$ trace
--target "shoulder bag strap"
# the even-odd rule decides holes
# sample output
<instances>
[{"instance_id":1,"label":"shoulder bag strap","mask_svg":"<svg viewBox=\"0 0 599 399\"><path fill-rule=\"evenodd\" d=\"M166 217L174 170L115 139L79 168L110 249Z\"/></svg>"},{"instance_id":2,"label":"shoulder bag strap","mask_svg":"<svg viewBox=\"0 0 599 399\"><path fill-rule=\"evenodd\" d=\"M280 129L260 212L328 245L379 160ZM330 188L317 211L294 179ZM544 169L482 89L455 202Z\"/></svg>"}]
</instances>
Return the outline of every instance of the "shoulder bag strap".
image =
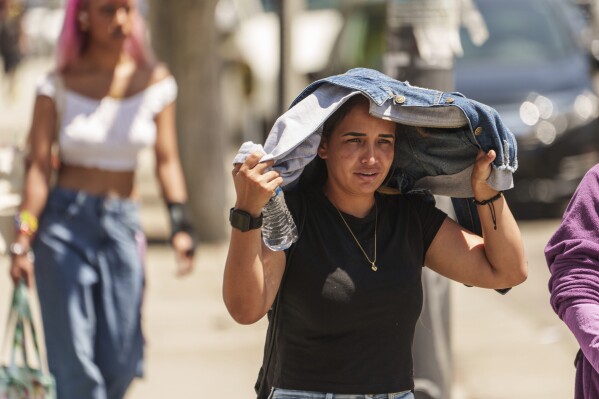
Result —
<instances>
[{"instance_id":1,"label":"shoulder bag strap","mask_svg":"<svg viewBox=\"0 0 599 399\"><path fill-rule=\"evenodd\" d=\"M3 337L2 348L0 352L0 360L3 361L6 357L8 351L9 339L15 335L15 332L18 315L17 306L17 290L15 286L13 293L10 307L5 328L4 339ZM13 339L13 348L14 346L14 337ZM11 353L12 356L12 350Z\"/></svg>"},{"instance_id":2,"label":"shoulder bag strap","mask_svg":"<svg viewBox=\"0 0 599 399\"><path fill-rule=\"evenodd\" d=\"M20 352L22 357L22 364L30 368L25 334L28 327L30 331L32 342L39 368L43 368L44 364L42 363L35 326L33 320L29 304L27 288L23 282L14 287L12 301L5 332L5 338L1 357L5 358L7 342L10 336L12 336L12 344L10 352L10 367L17 367L17 352Z\"/></svg>"}]
</instances>

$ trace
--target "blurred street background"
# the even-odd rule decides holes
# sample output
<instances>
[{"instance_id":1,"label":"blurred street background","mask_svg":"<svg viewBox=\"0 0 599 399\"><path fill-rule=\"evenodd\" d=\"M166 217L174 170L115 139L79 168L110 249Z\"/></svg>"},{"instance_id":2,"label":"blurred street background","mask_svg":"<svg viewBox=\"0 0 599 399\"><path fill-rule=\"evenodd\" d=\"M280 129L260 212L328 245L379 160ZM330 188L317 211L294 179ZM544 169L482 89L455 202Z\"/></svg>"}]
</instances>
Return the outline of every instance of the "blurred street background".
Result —
<instances>
[{"instance_id":1,"label":"blurred street background","mask_svg":"<svg viewBox=\"0 0 599 399\"><path fill-rule=\"evenodd\" d=\"M149 32L159 57L169 65L180 85L178 121L182 161L202 241L194 275L183 280L175 277L174 257L166 243L170 227L153 175L153 153L149 150L141 154L138 173L143 225L150 243L147 258L148 285L144 305L144 318L147 347L146 378L134 384L128 399L184 398L252 398L254 381L261 363L266 321L250 326L239 326L229 317L222 302L221 287L229 231L227 213L234 200L229 170L233 155L243 141L263 142L274 120L309 81L354 67L387 68L385 29L389 3L382 0L289 0L281 12L278 1L223 0L170 2L147 0L140 4L148 19ZM565 205L584 172L599 161L599 103L596 84L599 61L599 35L597 5L593 0L460 0L466 10L475 6L477 15L462 13L451 71L454 89L497 109L518 140L519 169L515 175L516 188L506 193L523 232L530 269L528 281L505 295L451 283L449 293L453 399L563 399L573 397L574 357L578 347L571 334L550 308L547 284L549 276L542 249L557 226ZM0 75L0 323L5 319L11 292L6 251L20 190L18 173L6 172L15 148L21 148L30 124L36 80L53 66L52 53L62 21L61 0L28 0L20 11L23 57L12 75Z\"/></svg>"}]
</instances>

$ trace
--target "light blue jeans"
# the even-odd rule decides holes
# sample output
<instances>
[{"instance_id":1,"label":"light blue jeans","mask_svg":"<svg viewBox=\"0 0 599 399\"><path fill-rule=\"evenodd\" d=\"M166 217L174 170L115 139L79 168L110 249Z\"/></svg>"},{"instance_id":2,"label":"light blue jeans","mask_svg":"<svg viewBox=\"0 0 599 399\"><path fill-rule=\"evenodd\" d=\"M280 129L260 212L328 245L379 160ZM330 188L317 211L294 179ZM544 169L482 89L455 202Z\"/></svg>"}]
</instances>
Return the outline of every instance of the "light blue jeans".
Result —
<instances>
[{"instance_id":1,"label":"light blue jeans","mask_svg":"<svg viewBox=\"0 0 599 399\"><path fill-rule=\"evenodd\" d=\"M394 393L382 394L339 394L319 392L292 390L274 388L269 398L270 399L414 399L414 395L411 391L407 391Z\"/></svg>"},{"instance_id":2,"label":"light blue jeans","mask_svg":"<svg viewBox=\"0 0 599 399\"><path fill-rule=\"evenodd\" d=\"M143 346L140 312L144 277L140 250L143 237L139 222L138 204L128 200L100 197L61 188L53 188L40 221L40 226L33 246L35 257L35 274L44 328L49 367L56 380L58 399L122 399L133 378L142 374Z\"/></svg>"}]
</instances>

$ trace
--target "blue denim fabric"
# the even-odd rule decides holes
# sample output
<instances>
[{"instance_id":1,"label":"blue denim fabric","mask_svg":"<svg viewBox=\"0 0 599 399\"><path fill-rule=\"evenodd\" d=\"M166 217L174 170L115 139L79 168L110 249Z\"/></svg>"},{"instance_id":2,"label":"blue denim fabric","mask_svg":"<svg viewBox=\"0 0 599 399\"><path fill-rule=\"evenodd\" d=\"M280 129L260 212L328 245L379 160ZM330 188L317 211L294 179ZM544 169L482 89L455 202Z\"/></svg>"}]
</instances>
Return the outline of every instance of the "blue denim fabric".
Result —
<instances>
[{"instance_id":1,"label":"blue denim fabric","mask_svg":"<svg viewBox=\"0 0 599 399\"><path fill-rule=\"evenodd\" d=\"M274 388L273 391L269 397L269 399L414 399L414 394L410 391L400 392L396 393L380 394L342 394L326 393L306 391L292 390Z\"/></svg>"},{"instance_id":2,"label":"blue denim fabric","mask_svg":"<svg viewBox=\"0 0 599 399\"><path fill-rule=\"evenodd\" d=\"M452 135L458 135L465 144L471 144L481 148L486 152L492 149L498 153L494 165L495 169L513 172L517 169L517 144L513 135L501 120L497 111L486 105L470 99L457 92L449 93L412 86L408 83L396 80L378 71L364 68L354 68L344 74L328 77L312 83L292 102L290 109L326 83L361 92L371 100L371 114L405 125L435 129L426 129L426 133L431 133L441 140L444 134L449 136L447 140L456 140ZM429 158L433 163L437 163L440 169L435 172L440 175L452 175L463 168L455 163L453 157L449 157L444 153L436 154L429 149L427 143L412 151L413 160L400 160L413 179L417 180L426 176L435 176L432 170L426 170L426 163L418 160ZM454 151L460 148L467 152L467 148L446 142L446 149ZM440 129L456 129L456 131L436 131ZM410 166L411 161L421 165ZM433 194L444 194L438 191Z\"/></svg>"},{"instance_id":3,"label":"blue denim fabric","mask_svg":"<svg viewBox=\"0 0 599 399\"><path fill-rule=\"evenodd\" d=\"M309 85L292 103L290 109L276 121L268 136L263 149L266 154L261 161L275 159L273 168L279 171L284 180L285 190L292 189L303 169L316 155L323 123L344 102L352 96L361 93L371 100L370 111L372 115L398 123L397 144L394 175L389 184L398 188L404 193L419 191L451 197L456 209L456 216L460 224L477 233L481 234L480 223L475 206L469 199L473 196L470 179L473 164L478 150L495 150L497 154L488 183L497 190L505 190L513 187L513 173L517 168L517 148L514 136L504 124L495 110L486 105L467 98L458 92L448 93L412 86L371 69L357 68L342 74L321 79ZM263 148L250 142L244 144L233 162L243 162L247 154Z\"/></svg>"},{"instance_id":4,"label":"blue denim fabric","mask_svg":"<svg viewBox=\"0 0 599 399\"><path fill-rule=\"evenodd\" d=\"M35 274L45 335L49 367L57 382L58 399L121 399L134 377L140 375L143 357L143 342L140 313L144 275L138 244L141 233L137 203L127 200L99 197L55 187L50 195L40 221L40 226L33 247L35 258Z\"/></svg>"}]
</instances>

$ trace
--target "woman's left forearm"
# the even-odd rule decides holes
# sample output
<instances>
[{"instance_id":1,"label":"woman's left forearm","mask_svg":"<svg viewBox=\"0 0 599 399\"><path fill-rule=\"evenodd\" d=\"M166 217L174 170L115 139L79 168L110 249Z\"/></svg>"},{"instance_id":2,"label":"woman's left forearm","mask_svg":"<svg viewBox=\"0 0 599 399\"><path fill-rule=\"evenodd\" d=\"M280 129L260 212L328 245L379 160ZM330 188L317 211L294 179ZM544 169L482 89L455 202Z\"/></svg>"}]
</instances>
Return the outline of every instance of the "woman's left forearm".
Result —
<instances>
[{"instance_id":1,"label":"woman's left forearm","mask_svg":"<svg viewBox=\"0 0 599 399\"><path fill-rule=\"evenodd\" d=\"M498 276L506 284L504 288L508 288L522 283L527 277L527 268L522 237L518 226L502 194L497 200L484 204L477 204L477 208L482 227L484 243L485 253L489 262Z\"/></svg>"},{"instance_id":2,"label":"woman's left forearm","mask_svg":"<svg viewBox=\"0 0 599 399\"><path fill-rule=\"evenodd\" d=\"M158 161L156 167L156 174L160 185L163 198L168 203L185 203L188 198L184 177L180 164L175 158L171 160L166 160Z\"/></svg>"},{"instance_id":3,"label":"woman's left forearm","mask_svg":"<svg viewBox=\"0 0 599 399\"><path fill-rule=\"evenodd\" d=\"M177 138L175 123L175 103L173 102L162 110L156 117L157 135L155 146L156 174L160 183L163 198L168 203L185 203L187 200L187 192L178 149Z\"/></svg>"},{"instance_id":4,"label":"woman's left forearm","mask_svg":"<svg viewBox=\"0 0 599 399\"><path fill-rule=\"evenodd\" d=\"M493 167L493 162L496 157L496 153L493 149L485 153L481 150L477 155L471 178L473 194L482 228L484 243L484 252L492 272L494 281L503 288L510 288L523 282L527 277L527 268L522 239L519 228L512 214L502 193L491 187L488 183Z\"/></svg>"}]
</instances>

